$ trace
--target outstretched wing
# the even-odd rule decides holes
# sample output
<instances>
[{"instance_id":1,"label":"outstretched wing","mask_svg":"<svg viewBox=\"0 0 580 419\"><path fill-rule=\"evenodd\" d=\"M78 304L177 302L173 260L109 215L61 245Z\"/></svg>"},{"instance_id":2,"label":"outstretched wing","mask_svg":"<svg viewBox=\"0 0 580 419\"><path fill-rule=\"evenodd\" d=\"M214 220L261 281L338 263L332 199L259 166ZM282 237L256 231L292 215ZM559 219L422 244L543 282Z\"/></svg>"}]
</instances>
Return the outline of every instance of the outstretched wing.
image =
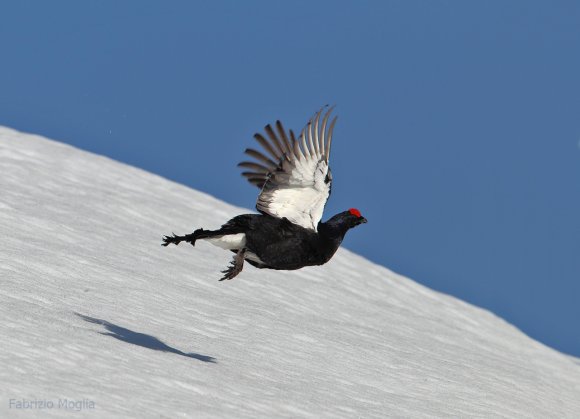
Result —
<instances>
[{"instance_id":1,"label":"outstretched wing","mask_svg":"<svg viewBox=\"0 0 580 419\"><path fill-rule=\"evenodd\" d=\"M244 151L258 162L243 162L238 165L252 170L241 174L249 181L262 189L257 201L257 211L279 218L285 218L294 223L315 231L322 216L325 204L330 194L332 177L328 162L329 158L333 131L337 118L335 117L328 123L332 109L331 107L323 116L324 107L312 117L297 140L291 129L288 136L279 120L275 123L276 131L268 124L265 128L267 139L259 133L254 136L263 148L265 153L251 149Z\"/></svg>"}]
</instances>

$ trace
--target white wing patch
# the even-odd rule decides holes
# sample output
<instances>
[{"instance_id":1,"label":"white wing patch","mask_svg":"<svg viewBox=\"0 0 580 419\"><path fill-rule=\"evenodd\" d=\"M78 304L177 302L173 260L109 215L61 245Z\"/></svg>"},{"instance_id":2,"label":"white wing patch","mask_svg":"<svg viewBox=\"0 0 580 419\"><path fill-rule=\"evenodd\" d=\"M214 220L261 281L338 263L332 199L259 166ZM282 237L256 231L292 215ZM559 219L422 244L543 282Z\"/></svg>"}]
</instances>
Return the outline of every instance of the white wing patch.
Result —
<instances>
[{"instance_id":1,"label":"white wing patch","mask_svg":"<svg viewBox=\"0 0 580 419\"><path fill-rule=\"evenodd\" d=\"M289 140L280 122L276 123L278 137L269 124L265 129L270 141L266 140L262 135L256 133L255 138L277 163L262 153L254 150L246 150L247 154L259 160L262 163L244 162L239 164L254 171L242 173L249 181L262 188L256 206L259 211L279 218L285 218L294 223L315 231L323 213L324 207L330 194L332 177L328 163L333 129L336 122L336 117L327 125L332 108L322 117L322 109L311 119L297 140L291 130Z\"/></svg>"},{"instance_id":2,"label":"white wing patch","mask_svg":"<svg viewBox=\"0 0 580 419\"><path fill-rule=\"evenodd\" d=\"M319 161L314 169L308 168L300 170L297 168L291 171L291 175L281 180L277 176L266 183L258 199L257 206L258 210L280 218L285 217L290 221L306 228L316 230L318 223L322 217L324 207L330 193L330 186L324 182L329 169L325 161Z\"/></svg>"}]
</instances>

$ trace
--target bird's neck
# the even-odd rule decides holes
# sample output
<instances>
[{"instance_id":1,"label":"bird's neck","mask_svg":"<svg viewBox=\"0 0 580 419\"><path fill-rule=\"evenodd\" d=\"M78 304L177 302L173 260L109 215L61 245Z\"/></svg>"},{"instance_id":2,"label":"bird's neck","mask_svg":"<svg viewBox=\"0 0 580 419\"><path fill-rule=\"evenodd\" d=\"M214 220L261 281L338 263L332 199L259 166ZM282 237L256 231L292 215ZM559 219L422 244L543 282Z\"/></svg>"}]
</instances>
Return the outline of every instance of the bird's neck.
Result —
<instances>
[{"instance_id":1,"label":"bird's neck","mask_svg":"<svg viewBox=\"0 0 580 419\"><path fill-rule=\"evenodd\" d=\"M343 240L346 233L349 229L344 224L333 222L332 219L324 223L320 222L318 226L318 231L321 241L326 242L328 247L333 249L332 254L337 250Z\"/></svg>"}]
</instances>

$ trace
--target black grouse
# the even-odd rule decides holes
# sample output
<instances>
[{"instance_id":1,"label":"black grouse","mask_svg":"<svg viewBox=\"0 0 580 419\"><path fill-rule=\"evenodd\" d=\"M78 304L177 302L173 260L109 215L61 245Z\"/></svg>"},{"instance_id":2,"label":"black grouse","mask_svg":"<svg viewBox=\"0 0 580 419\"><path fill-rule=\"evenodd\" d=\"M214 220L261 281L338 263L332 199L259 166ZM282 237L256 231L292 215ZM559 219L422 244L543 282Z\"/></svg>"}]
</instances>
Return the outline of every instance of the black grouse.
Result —
<instances>
[{"instance_id":1,"label":"black grouse","mask_svg":"<svg viewBox=\"0 0 580 419\"><path fill-rule=\"evenodd\" d=\"M324 207L331 191L332 175L328 164L333 131L337 118L328 123L332 107L323 115L323 108L312 117L297 139L291 129L287 134L279 120L275 123L275 131L270 124L265 127L266 137L258 133L254 136L267 154L248 148L244 152L258 161L240 163L239 166L251 170L241 174L260 189L256 207L260 214L247 214L234 217L217 230L200 229L183 236L164 236L162 245L167 246L172 243L176 245L183 241L195 245L197 240L204 240L235 253L233 260L220 280L232 279L242 271L245 259L255 267L282 270L295 270L306 266L321 265L329 261L337 250L348 230L367 221L358 210L353 208L335 215L326 222L321 222Z\"/></svg>"}]
</instances>

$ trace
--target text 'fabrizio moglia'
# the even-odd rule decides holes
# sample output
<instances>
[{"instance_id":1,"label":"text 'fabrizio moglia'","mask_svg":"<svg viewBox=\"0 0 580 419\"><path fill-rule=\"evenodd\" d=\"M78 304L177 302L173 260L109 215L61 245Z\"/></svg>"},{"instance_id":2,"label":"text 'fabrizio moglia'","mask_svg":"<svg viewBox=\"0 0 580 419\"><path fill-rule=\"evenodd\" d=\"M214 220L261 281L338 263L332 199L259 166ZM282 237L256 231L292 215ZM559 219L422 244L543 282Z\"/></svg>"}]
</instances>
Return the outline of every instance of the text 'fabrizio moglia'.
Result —
<instances>
[{"instance_id":1,"label":"text 'fabrizio moglia'","mask_svg":"<svg viewBox=\"0 0 580 419\"><path fill-rule=\"evenodd\" d=\"M9 401L9 409L22 409L41 410L56 409L73 410L78 411L95 409L95 401L87 399L76 400L64 398L61 398L53 400L43 399L11 399Z\"/></svg>"}]
</instances>

